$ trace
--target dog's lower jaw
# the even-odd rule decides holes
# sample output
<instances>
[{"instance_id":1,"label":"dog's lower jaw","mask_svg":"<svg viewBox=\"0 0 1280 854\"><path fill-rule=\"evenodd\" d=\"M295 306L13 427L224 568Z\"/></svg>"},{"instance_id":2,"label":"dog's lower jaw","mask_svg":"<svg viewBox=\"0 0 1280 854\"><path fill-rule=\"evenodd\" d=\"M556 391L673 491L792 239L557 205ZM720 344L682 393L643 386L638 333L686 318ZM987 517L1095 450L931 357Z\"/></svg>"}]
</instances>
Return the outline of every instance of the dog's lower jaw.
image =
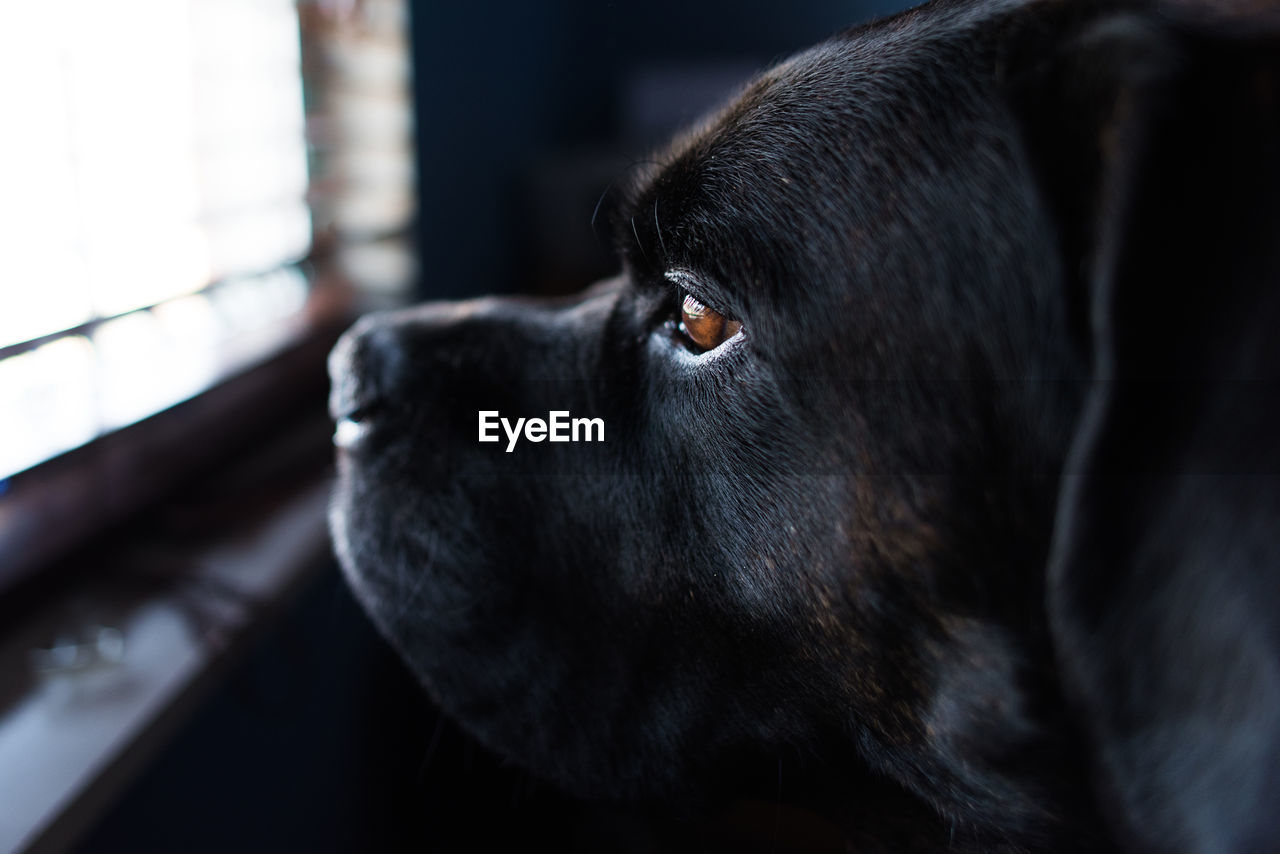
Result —
<instances>
[{"instance_id":1,"label":"dog's lower jaw","mask_svg":"<svg viewBox=\"0 0 1280 854\"><path fill-rule=\"evenodd\" d=\"M740 794L745 777L767 778L782 761L789 795L821 779L855 805L828 807L854 838L898 838L928 834L939 849L956 837L977 852L1001 850L1002 840L1024 840L1023 851L1066 836L1072 823L1088 828L1090 820L1061 790L1083 781L1053 757L1065 752L1021 707L1018 671L1037 667L1014 653L1028 646L979 621L952 620L932 646L911 653L934 676L931 698L912 700L918 725L895 731L874 719L884 703L860 708L858 697L811 696L820 686L864 684L856 673L814 673L808 660L820 649L818 635L797 633L795 624L777 628L773 638L734 638L743 628L729 621L717 630L700 614L697 626L673 627L671 602L583 616L555 610L574 600L555 580L518 597L512 585L546 573L532 566L496 565L479 553L459 553L442 544L449 530L439 496L418 500L364 491L365 466L352 457L341 464L342 484L330 518L338 553L355 593L440 706L485 746L576 795L626 801L682 803L689 812L707 808L706 791ZM1008 767L1007 756L1029 750L1043 761L1040 772L1063 777L1061 785ZM655 643L618 649L617 627L625 623ZM582 632L571 644L546 635L570 624ZM762 669L724 670L736 661L774 663ZM892 669L873 655L854 669ZM891 819L875 814L887 800L894 803ZM577 720L575 710L589 708L592 720ZM717 687L707 682L708 671L721 671ZM725 646L697 646L723 635ZM837 624L856 625L860 619L847 614ZM826 639L828 645L849 642L843 636ZM848 649L835 660L851 661Z\"/></svg>"}]
</instances>

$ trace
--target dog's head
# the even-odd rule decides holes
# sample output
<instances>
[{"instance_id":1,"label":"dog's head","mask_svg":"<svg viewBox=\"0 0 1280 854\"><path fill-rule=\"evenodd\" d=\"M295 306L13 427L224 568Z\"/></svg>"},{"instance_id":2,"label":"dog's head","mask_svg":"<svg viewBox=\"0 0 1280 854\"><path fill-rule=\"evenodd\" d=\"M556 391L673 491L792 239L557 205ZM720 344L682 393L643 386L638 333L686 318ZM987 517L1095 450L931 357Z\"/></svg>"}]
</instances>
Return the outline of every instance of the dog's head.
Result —
<instances>
[{"instance_id":1,"label":"dog's head","mask_svg":"<svg viewBox=\"0 0 1280 854\"><path fill-rule=\"evenodd\" d=\"M684 797L775 774L779 760L827 782L888 792L854 819L873 828L885 800L921 803L919 824L894 830L916 839L1031 842L1089 835L1096 775L1116 798L1120 826L1134 822L1126 769L1142 766L1105 718L1115 669L1091 669L1113 620L1096 574L1122 579L1137 524L1090 539L1084 555L1070 536L1105 525L1087 496L1101 480L1093 459L1110 436L1142 434L1160 415L1143 410L1114 430L1103 422L1129 352L1141 352L1133 374L1184 346L1221 367L1235 351L1216 351L1203 315L1239 320L1226 309L1154 308L1172 330L1121 339L1113 326L1157 292L1148 274L1161 227L1172 241L1220 239L1257 255L1258 238L1210 228L1196 204L1231 198L1237 223L1276 212L1238 173L1260 167L1257 186L1275 188L1275 129L1247 93L1227 112L1190 72L1226 40L1242 51L1217 83L1277 82L1274 61L1228 26L1195 42L1177 21L1143 13L1051 3L931 6L841 35L770 70L610 199L622 275L563 302L499 299L432 305L362 320L335 349L333 406L342 452L332 524L339 555L358 596L441 705L486 745L575 791L622 798ZM1230 114L1260 133L1235 164L1215 164L1181 190L1163 186L1185 145L1209 158L1224 151L1194 123ZM1161 269L1177 295L1211 253L1179 242ZM1237 305L1275 267L1273 259L1235 275L1222 304ZM1166 667L1164 646L1125 665ZM1174 437L1152 467L1180 457ZM1246 373L1271 353L1248 351ZM1167 687L1153 676L1153 703Z\"/></svg>"}]
</instances>

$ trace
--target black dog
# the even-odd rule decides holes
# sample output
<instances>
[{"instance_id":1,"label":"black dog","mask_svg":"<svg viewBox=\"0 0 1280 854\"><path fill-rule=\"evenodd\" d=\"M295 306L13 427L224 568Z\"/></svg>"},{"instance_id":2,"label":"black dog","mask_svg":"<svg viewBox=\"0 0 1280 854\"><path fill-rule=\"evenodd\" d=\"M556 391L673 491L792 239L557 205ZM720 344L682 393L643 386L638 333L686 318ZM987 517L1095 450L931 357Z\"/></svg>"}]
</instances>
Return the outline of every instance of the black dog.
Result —
<instances>
[{"instance_id":1,"label":"black dog","mask_svg":"<svg viewBox=\"0 0 1280 854\"><path fill-rule=\"evenodd\" d=\"M1280 57L1280 16L1255 4L1229 15L1191 7L1043 0L1039 2L936 3L842 35L767 72L630 186L612 215L624 274L565 303L486 299L367 318L342 340L331 361L342 475L331 518L337 549L358 596L442 706L484 744L577 794L648 802L764 793L784 765L793 795L840 821L852 851L1241 851L1280 847Z\"/></svg>"}]
</instances>

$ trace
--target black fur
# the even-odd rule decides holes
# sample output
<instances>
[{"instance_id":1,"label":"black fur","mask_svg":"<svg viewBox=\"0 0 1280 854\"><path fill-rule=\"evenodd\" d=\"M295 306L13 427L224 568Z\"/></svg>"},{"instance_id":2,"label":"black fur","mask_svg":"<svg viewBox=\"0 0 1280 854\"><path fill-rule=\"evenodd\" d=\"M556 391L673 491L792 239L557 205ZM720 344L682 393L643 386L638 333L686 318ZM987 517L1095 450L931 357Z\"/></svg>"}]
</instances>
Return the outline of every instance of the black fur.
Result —
<instances>
[{"instance_id":1,"label":"black fur","mask_svg":"<svg viewBox=\"0 0 1280 854\"><path fill-rule=\"evenodd\" d=\"M702 806L739 795L768 797L781 764L794 794L834 819L855 851L1252 850L1274 843L1280 779L1280 464L1280 126L1276 23L1261 12L1209 18L1189 7L1045 2L937 3L841 35L768 71L621 193L612 215L624 273L566 302L496 299L424 307L363 319L334 351L334 416L356 416L369 435L343 455L332 517L336 547L357 594L441 705L489 748L582 796ZM544 417L550 409L605 419L604 444L478 444L477 411ZM703 302L745 325L742 339L694 357L671 328L680 306L673 269Z\"/></svg>"}]
</instances>

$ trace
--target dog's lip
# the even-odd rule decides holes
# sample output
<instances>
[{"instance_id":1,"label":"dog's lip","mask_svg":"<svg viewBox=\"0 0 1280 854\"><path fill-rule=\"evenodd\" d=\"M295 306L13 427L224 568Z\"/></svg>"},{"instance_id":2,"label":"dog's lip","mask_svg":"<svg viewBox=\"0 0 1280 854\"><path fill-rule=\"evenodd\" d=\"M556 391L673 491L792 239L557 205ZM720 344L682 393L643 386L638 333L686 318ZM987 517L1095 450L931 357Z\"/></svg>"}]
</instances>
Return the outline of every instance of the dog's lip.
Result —
<instances>
[{"instance_id":1,"label":"dog's lip","mask_svg":"<svg viewBox=\"0 0 1280 854\"><path fill-rule=\"evenodd\" d=\"M349 408L345 413L339 411L334 413L335 428L332 440L335 447L344 450L353 450L367 441L374 428L378 407L368 405Z\"/></svg>"},{"instance_id":2,"label":"dog's lip","mask_svg":"<svg viewBox=\"0 0 1280 854\"><path fill-rule=\"evenodd\" d=\"M370 421L345 417L337 419L332 439L333 445L337 448L343 450L353 450L366 442L369 435L372 431L372 425Z\"/></svg>"}]
</instances>

